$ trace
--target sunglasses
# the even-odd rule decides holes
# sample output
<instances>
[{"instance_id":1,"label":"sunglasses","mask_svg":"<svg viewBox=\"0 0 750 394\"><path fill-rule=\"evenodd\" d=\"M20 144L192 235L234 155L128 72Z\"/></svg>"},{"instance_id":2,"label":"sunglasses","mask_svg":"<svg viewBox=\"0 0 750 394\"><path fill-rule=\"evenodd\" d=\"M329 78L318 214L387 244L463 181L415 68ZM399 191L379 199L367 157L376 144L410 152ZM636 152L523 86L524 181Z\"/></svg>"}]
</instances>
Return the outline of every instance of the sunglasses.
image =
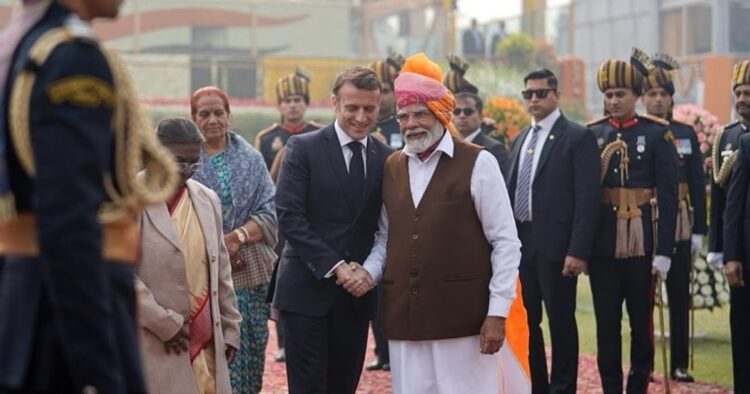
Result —
<instances>
[{"instance_id":1,"label":"sunglasses","mask_svg":"<svg viewBox=\"0 0 750 394\"><path fill-rule=\"evenodd\" d=\"M192 173L196 172L201 168L202 164L203 163L197 162L193 163L185 162L176 162L177 166L180 172L188 172Z\"/></svg>"},{"instance_id":2,"label":"sunglasses","mask_svg":"<svg viewBox=\"0 0 750 394\"><path fill-rule=\"evenodd\" d=\"M554 89L548 88L544 89L531 89L523 90L521 93L523 98L527 100L530 100L535 94L539 99L543 99L547 97L548 93L554 91Z\"/></svg>"},{"instance_id":3,"label":"sunglasses","mask_svg":"<svg viewBox=\"0 0 750 394\"><path fill-rule=\"evenodd\" d=\"M473 115L476 111L475 109L468 107L464 108L455 108L453 111L453 115L456 116L460 116L463 111L464 116L469 116Z\"/></svg>"}]
</instances>

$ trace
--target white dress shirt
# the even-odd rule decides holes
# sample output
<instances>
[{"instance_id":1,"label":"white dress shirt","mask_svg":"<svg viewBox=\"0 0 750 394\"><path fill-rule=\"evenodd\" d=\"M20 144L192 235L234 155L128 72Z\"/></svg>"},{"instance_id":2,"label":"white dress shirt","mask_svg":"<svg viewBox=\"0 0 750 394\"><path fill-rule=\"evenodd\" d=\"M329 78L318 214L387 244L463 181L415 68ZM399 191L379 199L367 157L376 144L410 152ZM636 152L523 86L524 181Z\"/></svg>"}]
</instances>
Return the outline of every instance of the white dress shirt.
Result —
<instances>
[{"instance_id":1,"label":"white dress shirt","mask_svg":"<svg viewBox=\"0 0 750 394\"><path fill-rule=\"evenodd\" d=\"M462 139L466 140L464 141L472 142L481 132L481 128L478 128L478 129Z\"/></svg>"},{"instance_id":2,"label":"white dress shirt","mask_svg":"<svg viewBox=\"0 0 750 394\"><path fill-rule=\"evenodd\" d=\"M550 134L552 128L561 115L560 109L557 109L539 122L532 121L531 128L533 131L534 126L538 125L542 128L539 129L535 147L533 147L534 154L533 158L528 201L529 205L529 220L533 219L532 201L533 199L533 183L543 147ZM518 163L516 167L516 173L522 168L524 162L527 158L528 154L524 154L528 151L532 132L530 131L527 135L522 145ZM519 189L516 185L516 198ZM514 200L518 202L518 197Z\"/></svg>"},{"instance_id":3,"label":"white dress shirt","mask_svg":"<svg viewBox=\"0 0 750 394\"><path fill-rule=\"evenodd\" d=\"M352 149L347 145L355 140L345 133L336 120L334 123L334 127L337 137L342 149L346 167L348 173L353 154ZM363 156L364 170L366 175L367 161L367 149L368 139L367 136L365 138L358 140L363 146L361 151ZM336 269L339 265L347 263L341 259L323 278L328 278L332 277Z\"/></svg>"},{"instance_id":4,"label":"white dress shirt","mask_svg":"<svg viewBox=\"0 0 750 394\"><path fill-rule=\"evenodd\" d=\"M338 140L341 146L347 170L349 171L350 164L353 153L351 149L348 145L351 142L356 141L345 133L336 120L334 123L334 126ZM363 156L365 172L366 175L367 161L367 153L368 140L367 135L365 138L358 140L363 146L361 151Z\"/></svg>"},{"instance_id":5,"label":"white dress shirt","mask_svg":"<svg viewBox=\"0 0 750 394\"><path fill-rule=\"evenodd\" d=\"M492 275L489 286L490 294L488 315L505 317L515 296L515 283L521 256L520 249L521 245L517 235L513 214L505 184L496 159L485 150L481 150L477 158L471 176L470 193L485 236L492 247L491 257ZM408 145L403 151L394 154L404 154L408 156L408 164L410 188L415 207L420 202L443 154L453 157L454 151L454 141L446 131L435 151L425 161L421 161L414 152L410 151ZM371 252L363 265L376 283L381 279L385 264L388 236L388 218L384 205L379 220L379 229ZM450 247L452 245L430 245L435 248Z\"/></svg>"}]
</instances>

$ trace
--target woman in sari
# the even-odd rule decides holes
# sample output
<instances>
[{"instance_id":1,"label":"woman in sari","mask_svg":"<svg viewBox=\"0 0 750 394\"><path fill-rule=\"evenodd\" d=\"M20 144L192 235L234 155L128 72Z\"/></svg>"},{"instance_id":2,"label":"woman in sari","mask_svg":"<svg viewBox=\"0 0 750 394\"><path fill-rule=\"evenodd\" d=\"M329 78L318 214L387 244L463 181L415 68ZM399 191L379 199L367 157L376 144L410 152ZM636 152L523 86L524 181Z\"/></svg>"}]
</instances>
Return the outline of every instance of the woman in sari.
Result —
<instances>
[{"instance_id":1,"label":"woman in sari","mask_svg":"<svg viewBox=\"0 0 750 394\"><path fill-rule=\"evenodd\" d=\"M231 393L228 363L232 363L240 342L240 317L233 288L229 256L223 238L221 207L217 196L213 191L190 178L199 166L200 153L203 138L195 125L186 118L171 118L160 122L157 128L158 138L175 157L181 176L179 186L170 202L148 206L141 217L142 243L142 260L138 270L136 282L141 330L141 348L149 390L154 393L195 394Z\"/></svg>"},{"instance_id":2,"label":"woman in sari","mask_svg":"<svg viewBox=\"0 0 750 394\"><path fill-rule=\"evenodd\" d=\"M229 131L230 121L230 109L227 97L223 91L214 87L205 87L195 92L191 99L191 115L205 139L200 155L202 165L193 178L209 187L219 195L224 223L224 239L228 249L233 269L233 278L239 307L243 320L240 346L236 361L230 366L232 385L236 393L257 393L261 391L265 357L265 351L268 340L268 322L269 308L266 297L276 255L273 251L277 241L277 228L274 199L275 189L260 153L236 133Z\"/></svg>"}]
</instances>

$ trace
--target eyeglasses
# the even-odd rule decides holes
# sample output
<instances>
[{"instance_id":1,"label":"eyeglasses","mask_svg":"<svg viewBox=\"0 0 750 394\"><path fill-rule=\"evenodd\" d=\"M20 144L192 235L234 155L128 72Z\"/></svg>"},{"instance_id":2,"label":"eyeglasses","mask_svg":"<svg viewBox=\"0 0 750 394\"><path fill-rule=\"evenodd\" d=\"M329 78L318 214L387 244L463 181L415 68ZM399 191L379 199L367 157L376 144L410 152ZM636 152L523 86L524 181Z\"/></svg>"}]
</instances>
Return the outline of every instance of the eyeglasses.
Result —
<instances>
[{"instance_id":1,"label":"eyeglasses","mask_svg":"<svg viewBox=\"0 0 750 394\"><path fill-rule=\"evenodd\" d=\"M180 172L189 172L193 173L199 170L201 167L203 163L198 162L194 163L184 162L176 162L177 166Z\"/></svg>"},{"instance_id":2,"label":"eyeglasses","mask_svg":"<svg viewBox=\"0 0 750 394\"><path fill-rule=\"evenodd\" d=\"M527 100L530 100L536 94L537 98L542 99L546 98L549 92L554 91L554 89L548 88L544 89L528 89L521 92L523 98Z\"/></svg>"},{"instance_id":3,"label":"eyeglasses","mask_svg":"<svg viewBox=\"0 0 750 394\"><path fill-rule=\"evenodd\" d=\"M429 119L431 115L430 111L424 110L416 111L412 113L400 113L396 115L396 119L399 124L407 123L412 116L416 122L421 123Z\"/></svg>"},{"instance_id":4,"label":"eyeglasses","mask_svg":"<svg viewBox=\"0 0 750 394\"><path fill-rule=\"evenodd\" d=\"M463 111L464 116L469 116L473 115L476 111L475 109L468 107L464 108L455 108L453 111L453 115L456 116L460 116Z\"/></svg>"}]
</instances>

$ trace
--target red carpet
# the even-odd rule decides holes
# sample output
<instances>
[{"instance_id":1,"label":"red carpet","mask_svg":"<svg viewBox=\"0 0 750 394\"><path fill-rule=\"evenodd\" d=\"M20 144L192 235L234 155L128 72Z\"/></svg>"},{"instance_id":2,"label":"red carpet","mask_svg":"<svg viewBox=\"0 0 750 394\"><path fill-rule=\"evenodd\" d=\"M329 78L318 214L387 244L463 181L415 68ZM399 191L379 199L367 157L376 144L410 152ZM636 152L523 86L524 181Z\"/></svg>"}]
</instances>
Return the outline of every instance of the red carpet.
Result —
<instances>
[{"instance_id":1,"label":"red carpet","mask_svg":"<svg viewBox=\"0 0 750 394\"><path fill-rule=\"evenodd\" d=\"M270 328L271 335L266 353L266 366L264 377L263 393L274 394L287 394L287 389L285 367L284 363L276 363L273 358L277 350L275 327L271 323ZM578 386L578 393L591 394L597 394L602 393L596 363L595 357L590 355L582 355L579 363ZM390 373L379 371L372 372L363 370L357 394L391 394ZM730 391L721 387L704 383L687 384L670 382L670 392L674 394L719 394L730 393ZM649 393L664 393L663 379L661 375L656 375L656 382L649 385ZM374 342L371 337L368 343L366 363L370 361L373 357ZM626 366L623 371L628 371Z\"/></svg>"}]
</instances>

